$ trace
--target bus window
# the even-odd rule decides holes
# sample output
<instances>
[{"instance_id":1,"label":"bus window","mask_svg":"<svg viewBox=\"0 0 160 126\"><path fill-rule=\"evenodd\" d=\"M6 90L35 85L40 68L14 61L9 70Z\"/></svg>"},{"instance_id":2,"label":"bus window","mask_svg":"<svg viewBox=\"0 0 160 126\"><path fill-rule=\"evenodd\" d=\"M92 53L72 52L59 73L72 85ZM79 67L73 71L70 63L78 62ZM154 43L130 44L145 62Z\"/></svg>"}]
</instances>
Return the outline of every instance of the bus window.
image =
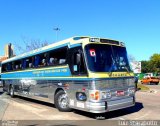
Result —
<instances>
[{"instance_id":1,"label":"bus window","mask_svg":"<svg viewBox=\"0 0 160 126\"><path fill-rule=\"evenodd\" d=\"M49 53L44 53L40 55L41 59L40 57L40 66L45 67L43 66L47 66L48 54Z\"/></svg>"},{"instance_id":2,"label":"bus window","mask_svg":"<svg viewBox=\"0 0 160 126\"><path fill-rule=\"evenodd\" d=\"M48 62L48 53L44 53L34 56L33 60L34 58L34 64L33 62L34 66L34 67L38 68L39 67L44 67L48 65L47 60Z\"/></svg>"},{"instance_id":3,"label":"bus window","mask_svg":"<svg viewBox=\"0 0 160 126\"><path fill-rule=\"evenodd\" d=\"M21 64L20 66L21 62L19 59L17 62L16 60L13 64L14 70L20 70L21 68Z\"/></svg>"},{"instance_id":4,"label":"bus window","mask_svg":"<svg viewBox=\"0 0 160 126\"><path fill-rule=\"evenodd\" d=\"M66 60L67 59L60 59L59 62L59 64L64 64Z\"/></svg>"},{"instance_id":5,"label":"bus window","mask_svg":"<svg viewBox=\"0 0 160 126\"><path fill-rule=\"evenodd\" d=\"M11 71L12 70L12 66L11 63L8 63L7 66L7 71Z\"/></svg>"},{"instance_id":6,"label":"bus window","mask_svg":"<svg viewBox=\"0 0 160 126\"><path fill-rule=\"evenodd\" d=\"M7 70L7 65L6 64L2 64L2 72L6 72Z\"/></svg>"},{"instance_id":7,"label":"bus window","mask_svg":"<svg viewBox=\"0 0 160 126\"><path fill-rule=\"evenodd\" d=\"M68 62L70 66L71 71L73 75L86 74L87 74L86 66L84 60L83 51L82 53L82 48L80 47L75 47L77 48L70 49L68 59L67 57L68 61Z\"/></svg>"},{"instance_id":8,"label":"bus window","mask_svg":"<svg viewBox=\"0 0 160 126\"><path fill-rule=\"evenodd\" d=\"M49 52L48 64L51 65L61 65L66 63L66 60L67 48L65 47L60 49L54 50Z\"/></svg>"},{"instance_id":9,"label":"bus window","mask_svg":"<svg viewBox=\"0 0 160 126\"><path fill-rule=\"evenodd\" d=\"M39 66L40 62L40 56L38 55L36 55L34 61L34 67L38 68L37 67Z\"/></svg>"},{"instance_id":10,"label":"bus window","mask_svg":"<svg viewBox=\"0 0 160 126\"><path fill-rule=\"evenodd\" d=\"M75 52L74 54L74 58L73 71L76 73L84 73L85 71L84 62L83 61L83 57L81 52Z\"/></svg>"},{"instance_id":11,"label":"bus window","mask_svg":"<svg viewBox=\"0 0 160 126\"><path fill-rule=\"evenodd\" d=\"M26 59L23 59L22 64L22 69L31 68L33 67L33 59L34 58L30 57Z\"/></svg>"}]
</instances>

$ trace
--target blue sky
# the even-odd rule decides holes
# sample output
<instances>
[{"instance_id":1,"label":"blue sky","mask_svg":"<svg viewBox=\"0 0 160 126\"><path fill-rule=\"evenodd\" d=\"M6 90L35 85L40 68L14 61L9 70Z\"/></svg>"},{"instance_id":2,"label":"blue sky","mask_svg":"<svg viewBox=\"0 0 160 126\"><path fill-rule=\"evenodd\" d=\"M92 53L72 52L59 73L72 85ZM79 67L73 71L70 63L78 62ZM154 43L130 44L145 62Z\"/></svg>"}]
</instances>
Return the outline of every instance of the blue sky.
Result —
<instances>
[{"instance_id":1,"label":"blue sky","mask_svg":"<svg viewBox=\"0 0 160 126\"><path fill-rule=\"evenodd\" d=\"M134 56L138 61L144 60L148 60L153 53L160 53L160 0L0 0L0 55L4 54L3 50L5 45L10 42L12 43L16 43L23 46L23 37L34 39L46 40L51 43L56 41L56 34L53 28L55 27L59 27L60 31L58 34L58 39L61 40L74 36L94 36L114 39L126 42L127 49L129 54Z\"/></svg>"}]
</instances>

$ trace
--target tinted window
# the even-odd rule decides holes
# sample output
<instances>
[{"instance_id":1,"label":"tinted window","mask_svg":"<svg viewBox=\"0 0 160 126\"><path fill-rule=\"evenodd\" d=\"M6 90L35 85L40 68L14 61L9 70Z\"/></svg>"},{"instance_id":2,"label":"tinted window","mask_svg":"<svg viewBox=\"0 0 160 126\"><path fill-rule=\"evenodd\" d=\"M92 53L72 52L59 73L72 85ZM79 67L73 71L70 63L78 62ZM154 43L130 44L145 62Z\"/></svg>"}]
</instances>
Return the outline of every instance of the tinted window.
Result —
<instances>
[{"instance_id":1,"label":"tinted window","mask_svg":"<svg viewBox=\"0 0 160 126\"><path fill-rule=\"evenodd\" d=\"M103 72L120 71L131 71L128 60L127 55L126 48L122 47L109 45L105 45L101 44L102 45L94 44L90 44L86 46L85 49L87 57L87 60L88 66L91 71L98 72Z\"/></svg>"}]
</instances>

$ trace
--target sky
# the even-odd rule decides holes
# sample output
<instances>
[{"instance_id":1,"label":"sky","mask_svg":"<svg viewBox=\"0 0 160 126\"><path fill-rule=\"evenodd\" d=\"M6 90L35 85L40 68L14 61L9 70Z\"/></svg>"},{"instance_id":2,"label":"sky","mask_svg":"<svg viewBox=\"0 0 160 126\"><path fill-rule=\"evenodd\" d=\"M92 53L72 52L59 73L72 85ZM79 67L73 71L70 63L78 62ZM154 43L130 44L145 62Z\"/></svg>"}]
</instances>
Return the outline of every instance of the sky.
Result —
<instances>
[{"instance_id":1,"label":"sky","mask_svg":"<svg viewBox=\"0 0 160 126\"><path fill-rule=\"evenodd\" d=\"M0 0L0 55L4 55L4 46L8 43L12 43L17 45L24 46L24 38L45 41L52 43L58 40L63 40L75 36L92 36L97 37L108 38L125 42L127 48L128 54L133 56L138 61L144 60L148 60L155 53L160 53L160 0ZM56 31L53 29L58 27L60 30L58 33L58 39L56 36Z\"/></svg>"}]
</instances>

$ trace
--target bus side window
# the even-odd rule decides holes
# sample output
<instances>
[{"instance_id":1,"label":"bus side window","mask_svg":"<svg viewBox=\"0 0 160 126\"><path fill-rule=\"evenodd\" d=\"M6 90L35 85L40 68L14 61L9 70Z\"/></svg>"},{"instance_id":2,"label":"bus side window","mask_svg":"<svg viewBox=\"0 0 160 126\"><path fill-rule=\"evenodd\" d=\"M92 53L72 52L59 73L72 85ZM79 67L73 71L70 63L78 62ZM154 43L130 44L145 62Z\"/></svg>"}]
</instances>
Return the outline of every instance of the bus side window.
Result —
<instances>
[{"instance_id":1,"label":"bus side window","mask_svg":"<svg viewBox=\"0 0 160 126\"><path fill-rule=\"evenodd\" d=\"M22 69L25 69L26 67L26 59L23 59L22 64Z\"/></svg>"},{"instance_id":2,"label":"bus side window","mask_svg":"<svg viewBox=\"0 0 160 126\"><path fill-rule=\"evenodd\" d=\"M20 68L19 67L17 64L15 67L16 70Z\"/></svg>"},{"instance_id":3,"label":"bus side window","mask_svg":"<svg viewBox=\"0 0 160 126\"><path fill-rule=\"evenodd\" d=\"M82 60L82 56L81 53L77 52L75 53L74 54L74 62L73 71L76 72L80 72L78 73L83 72L82 66L83 64Z\"/></svg>"},{"instance_id":4,"label":"bus side window","mask_svg":"<svg viewBox=\"0 0 160 126\"><path fill-rule=\"evenodd\" d=\"M64 64L66 61L66 59L60 59L59 62L59 64Z\"/></svg>"},{"instance_id":5,"label":"bus side window","mask_svg":"<svg viewBox=\"0 0 160 126\"><path fill-rule=\"evenodd\" d=\"M22 69L22 64L19 65L20 69Z\"/></svg>"},{"instance_id":6,"label":"bus side window","mask_svg":"<svg viewBox=\"0 0 160 126\"><path fill-rule=\"evenodd\" d=\"M50 57L49 61L49 65L54 65L54 59L56 58Z\"/></svg>"},{"instance_id":7,"label":"bus side window","mask_svg":"<svg viewBox=\"0 0 160 126\"><path fill-rule=\"evenodd\" d=\"M41 64L42 66L46 66L46 59L42 59Z\"/></svg>"},{"instance_id":8,"label":"bus side window","mask_svg":"<svg viewBox=\"0 0 160 126\"><path fill-rule=\"evenodd\" d=\"M9 62L7 65L7 71L11 71L12 70L12 66Z\"/></svg>"},{"instance_id":9,"label":"bus side window","mask_svg":"<svg viewBox=\"0 0 160 126\"><path fill-rule=\"evenodd\" d=\"M44 53L40 55L41 59L41 64L39 65L43 67L49 65L47 63L48 57L48 53Z\"/></svg>"},{"instance_id":10,"label":"bus side window","mask_svg":"<svg viewBox=\"0 0 160 126\"><path fill-rule=\"evenodd\" d=\"M2 66L2 72L6 72L7 70L7 66L8 65L4 64Z\"/></svg>"},{"instance_id":11,"label":"bus side window","mask_svg":"<svg viewBox=\"0 0 160 126\"><path fill-rule=\"evenodd\" d=\"M47 53L49 53L48 56L49 57L48 60L48 64L51 65L55 66L59 65L66 64L66 59L67 53L68 49L67 51L68 47L64 47L62 48L58 48L60 49L53 50L49 52Z\"/></svg>"},{"instance_id":12,"label":"bus side window","mask_svg":"<svg viewBox=\"0 0 160 126\"><path fill-rule=\"evenodd\" d=\"M32 63L29 63L29 68L32 68Z\"/></svg>"},{"instance_id":13,"label":"bus side window","mask_svg":"<svg viewBox=\"0 0 160 126\"><path fill-rule=\"evenodd\" d=\"M36 55L34 61L34 66L37 68L39 64L40 60L40 56L38 55Z\"/></svg>"},{"instance_id":14,"label":"bus side window","mask_svg":"<svg viewBox=\"0 0 160 126\"><path fill-rule=\"evenodd\" d=\"M13 61L12 63L12 69L14 72L15 69L15 65Z\"/></svg>"},{"instance_id":15,"label":"bus side window","mask_svg":"<svg viewBox=\"0 0 160 126\"><path fill-rule=\"evenodd\" d=\"M72 49L70 49L68 58L67 59L68 64L69 63L72 74L74 75L87 74L86 66L84 60L83 51L82 53L82 48L80 47L76 47Z\"/></svg>"}]
</instances>

